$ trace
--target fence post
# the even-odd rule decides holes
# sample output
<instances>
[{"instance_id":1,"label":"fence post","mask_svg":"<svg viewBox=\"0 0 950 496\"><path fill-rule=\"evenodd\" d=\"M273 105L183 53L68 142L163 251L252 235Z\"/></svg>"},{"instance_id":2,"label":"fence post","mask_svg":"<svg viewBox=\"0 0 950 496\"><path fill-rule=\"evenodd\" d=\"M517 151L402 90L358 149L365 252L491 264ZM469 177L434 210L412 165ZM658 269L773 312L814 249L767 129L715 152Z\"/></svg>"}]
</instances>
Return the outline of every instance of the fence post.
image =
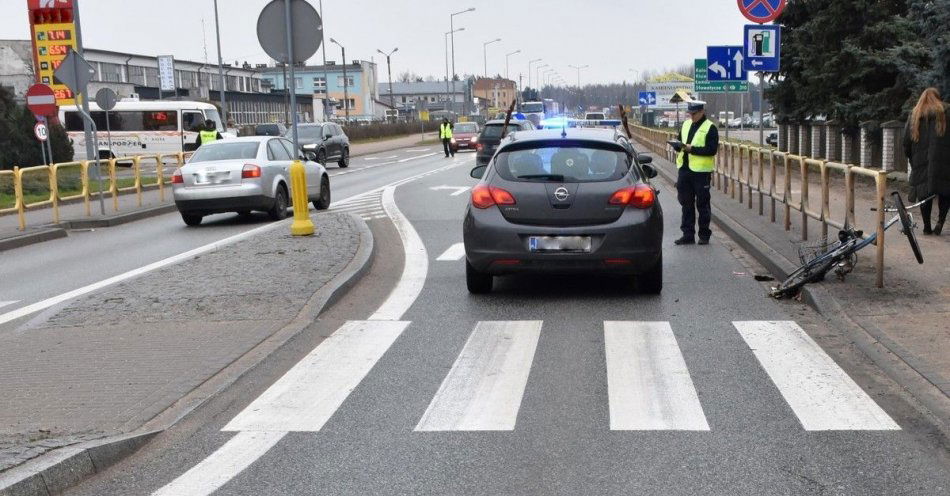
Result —
<instances>
[{"instance_id":1,"label":"fence post","mask_svg":"<svg viewBox=\"0 0 950 496\"><path fill-rule=\"evenodd\" d=\"M809 186L808 167L805 157L799 157L801 176L801 200L800 204L801 208L802 224L802 237L803 241L808 241L808 213L807 213L809 202L808 203Z\"/></svg>"},{"instance_id":2,"label":"fence post","mask_svg":"<svg viewBox=\"0 0 950 496\"><path fill-rule=\"evenodd\" d=\"M789 203L791 196L791 179L790 175L791 171L789 154L785 153L783 156L784 168L784 202L783 200L785 206L784 225L786 231L790 231L791 227L791 222L790 218L791 214L791 208Z\"/></svg>"},{"instance_id":3,"label":"fence post","mask_svg":"<svg viewBox=\"0 0 950 496\"><path fill-rule=\"evenodd\" d=\"M855 227L855 207L854 184L854 175L852 171L852 166L846 164L845 177L846 192L845 219L845 225L851 227Z\"/></svg>"},{"instance_id":4,"label":"fence post","mask_svg":"<svg viewBox=\"0 0 950 496\"><path fill-rule=\"evenodd\" d=\"M52 213L53 223L58 225L59 221L59 214L58 201L59 197L58 186L57 168L54 163L48 166L48 170L50 187L50 196Z\"/></svg>"},{"instance_id":5,"label":"fence post","mask_svg":"<svg viewBox=\"0 0 950 496\"><path fill-rule=\"evenodd\" d=\"M829 170L827 166L827 161L820 161L821 187L821 196L822 208L821 213L822 233L821 235L823 239L827 239L828 235L828 219L830 216L830 187Z\"/></svg>"},{"instance_id":6,"label":"fence post","mask_svg":"<svg viewBox=\"0 0 950 496\"><path fill-rule=\"evenodd\" d=\"M738 200L740 204L744 203L744 191L745 189L742 184L744 173L744 154L741 145L737 145L734 151L738 158L737 163L737 171L736 175L738 187Z\"/></svg>"},{"instance_id":7,"label":"fence post","mask_svg":"<svg viewBox=\"0 0 950 496\"><path fill-rule=\"evenodd\" d=\"M757 156L758 154L759 172L759 177L755 184L756 187L759 191L759 216L765 215L765 206L762 202L766 200L762 193L762 189L765 185L765 163L762 159L762 148L755 148Z\"/></svg>"},{"instance_id":8,"label":"fence post","mask_svg":"<svg viewBox=\"0 0 950 496\"><path fill-rule=\"evenodd\" d=\"M884 263L885 219L885 201L887 173L883 171L878 171L875 180L877 188L877 219L876 260L876 285L879 289L884 287Z\"/></svg>"},{"instance_id":9,"label":"fence post","mask_svg":"<svg viewBox=\"0 0 950 496\"><path fill-rule=\"evenodd\" d=\"M134 184L136 192L137 200L137 206L140 207L142 206L142 187L140 165L140 157L136 155L133 159L134 177Z\"/></svg>"},{"instance_id":10,"label":"fence post","mask_svg":"<svg viewBox=\"0 0 950 496\"><path fill-rule=\"evenodd\" d=\"M90 200L89 181L88 173L89 161L80 161L80 176L82 187L83 200L85 209L86 217L91 216Z\"/></svg>"},{"instance_id":11,"label":"fence post","mask_svg":"<svg viewBox=\"0 0 950 496\"><path fill-rule=\"evenodd\" d=\"M108 161L109 166L110 184L110 192L112 196L114 209L116 212L119 210L118 195L118 190L116 170L116 160L117 159L113 158Z\"/></svg>"},{"instance_id":12,"label":"fence post","mask_svg":"<svg viewBox=\"0 0 950 496\"><path fill-rule=\"evenodd\" d=\"M753 170L753 149L751 146L747 148L747 189L748 197L747 201L749 210L753 208L753 179L754 175Z\"/></svg>"},{"instance_id":13,"label":"fence post","mask_svg":"<svg viewBox=\"0 0 950 496\"><path fill-rule=\"evenodd\" d=\"M771 202L771 209L770 220L773 224L776 220L776 206L775 193L777 177L774 158L775 154L772 150L768 150L769 158L770 175L769 194Z\"/></svg>"},{"instance_id":14,"label":"fence post","mask_svg":"<svg viewBox=\"0 0 950 496\"><path fill-rule=\"evenodd\" d=\"M19 223L19 230L24 231L26 226L25 215L25 209L22 186L22 174L18 166L14 166L13 170L14 192L14 200L17 211Z\"/></svg>"}]
</instances>

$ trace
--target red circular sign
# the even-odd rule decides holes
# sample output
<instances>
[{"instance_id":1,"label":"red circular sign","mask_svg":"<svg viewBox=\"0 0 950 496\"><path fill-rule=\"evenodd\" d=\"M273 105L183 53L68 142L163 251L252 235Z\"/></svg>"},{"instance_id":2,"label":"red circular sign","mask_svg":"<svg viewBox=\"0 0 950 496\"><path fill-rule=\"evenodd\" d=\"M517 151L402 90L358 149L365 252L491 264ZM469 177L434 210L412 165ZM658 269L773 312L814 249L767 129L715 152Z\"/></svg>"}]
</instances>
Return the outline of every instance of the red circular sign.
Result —
<instances>
[{"instance_id":1,"label":"red circular sign","mask_svg":"<svg viewBox=\"0 0 950 496\"><path fill-rule=\"evenodd\" d=\"M28 90L26 94L26 100L27 106L35 116L54 116L58 111L58 107L53 90L48 86L44 84L34 84Z\"/></svg>"},{"instance_id":2,"label":"red circular sign","mask_svg":"<svg viewBox=\"0 0 950 496\"><path fill-rule=\"evenodd\" d=\"M753 22L762 24L774 21L782 12L786 5L786 0L736 0L740 11L747 19Z\"/></svg>"}]
</instances>

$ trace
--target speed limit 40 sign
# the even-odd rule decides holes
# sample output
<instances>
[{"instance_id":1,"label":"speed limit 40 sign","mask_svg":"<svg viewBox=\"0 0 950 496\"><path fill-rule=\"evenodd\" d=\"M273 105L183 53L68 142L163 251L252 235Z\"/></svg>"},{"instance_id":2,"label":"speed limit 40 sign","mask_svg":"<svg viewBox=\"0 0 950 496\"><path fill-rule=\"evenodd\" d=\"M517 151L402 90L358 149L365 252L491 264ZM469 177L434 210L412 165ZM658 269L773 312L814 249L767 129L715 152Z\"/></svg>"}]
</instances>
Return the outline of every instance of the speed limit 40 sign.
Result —
<instances>
[{"instance_id":1,"label":"speed limit 40 sign","mask_svg":"<svg viewBox=\"0 0 950 496\"><path fill-rule=\"evenodd\" d=\"M39 121L34 127L34 133L37 139L44 142L48 139L49 133L47 125Z\"/></svg>"}]
</instances>

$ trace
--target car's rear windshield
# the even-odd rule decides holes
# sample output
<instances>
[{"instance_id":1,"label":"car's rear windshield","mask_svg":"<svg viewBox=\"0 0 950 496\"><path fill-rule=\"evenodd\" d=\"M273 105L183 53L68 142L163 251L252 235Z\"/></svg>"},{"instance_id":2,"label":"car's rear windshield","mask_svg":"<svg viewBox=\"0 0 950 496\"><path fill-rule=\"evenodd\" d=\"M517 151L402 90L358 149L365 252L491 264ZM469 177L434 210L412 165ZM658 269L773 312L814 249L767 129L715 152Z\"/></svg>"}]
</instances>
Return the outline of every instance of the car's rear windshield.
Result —
<instances>
[{"instance_id":1,"label":"car's rear windshield","mask_svg":"<svg viewBox=\"0 0 950 496\"><path fill-rule=\"evenodd\" d=\"M489 124L484 127L481 134L481 138L501 138L503 124ZM508 132L509 133L518 129L518 128L509 123Z\"/></svg>"},{"instance_id":2,"label":"car's rear windshield","mask_svg":"<svg viewBox=\"0 0 950 496\"><path fill-rule=\"evenodd\" d=\"M477 125L473 123L459 123L454 126L454 131L462 133L473 133L477 132Z\"/></svg>"},{"instance_id":3,"label":"car's rear windshield","mask_svg":"<svg viewBox=\"0 0 950 496\"><path fill-rule=\"evenodd\" d=\"M588 113L590 114L586 114L586 119L589 120L604 120L605 118L604 114L602 113Z\"/></svg>"},{"instance_id":4,"label":"car's rear windshield","mask_svg":"<svg viewBox=\"0 0 950 496\"><path fill-rule=\"evenodd\" d=\"M619 180L630 170L627 153L608 147L570 146L551 146L503 151L496 157L495 166L498 173L505 179L510 181L555 182L567 183L609 181Z\"/></svg>"},{"instance_id":5,"label":"car's rear windshield","mask_svg":"<svg viewBox=\"0 0 950 496\"><path fill-rule=\"evenodd\" d=\"M309 125L307 126L298 126L298 139L315 140L322 138L323 133L321 125ZM288 129L288 131L284 133L284 137L291 138L292 136L292 129Z\"/></svg>"},{"instance_id":6,"label":"car's rear windshield","mask_svg":"<svg viewBox=\"0 0 950 496\"><path fill-rule=\"evenodd\" d=\"M226 160L230 160L251 159L256 158L259 145L255 140L254 142L219 142L207 144L198 148L189 161L189 163Z\"/></svg>"}]
</instances>

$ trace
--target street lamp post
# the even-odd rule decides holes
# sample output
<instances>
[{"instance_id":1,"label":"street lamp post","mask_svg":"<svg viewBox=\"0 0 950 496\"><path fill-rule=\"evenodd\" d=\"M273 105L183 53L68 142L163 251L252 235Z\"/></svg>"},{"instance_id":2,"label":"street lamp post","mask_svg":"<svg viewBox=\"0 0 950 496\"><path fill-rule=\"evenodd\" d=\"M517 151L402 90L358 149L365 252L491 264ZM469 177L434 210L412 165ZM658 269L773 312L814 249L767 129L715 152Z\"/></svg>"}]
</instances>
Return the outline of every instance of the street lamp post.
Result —
<instances>
[{"instance_id":1,"label":"street lamp post","mask_svg":"<svg viewBox=\"0 0 950 496\"><path fill-rule=\"evenodd\" d=\"M532 70L531 65L542 60L540 57L536 59L530 60L528 64L528 88L532 87Z\"/></svg>"},{"instance_id":2,"label":"street lamp post","mask_svg":"<svg viewBox=\"0 0 950 496\"><path fill-rule=\"evenodd\" d=\"M462 14L475 11L475 7L472 7L467 9L450 14L450 31L449 31L451 39L451 50L452 62L451 66L452 70L452 91L454 95L455 83L454 78L456 73L455 70L454 43L454 34L456 31L454 27L454 16ZM465 107L463 105L463 112L465 111ZM461 31L462 29L458 30Z\"/></svg>"},{"instance_id":3,"label":"street lamp post","mask_svg":"<svg viewBox=\"0 0 950 496\"><path fill-rule=\"evenodd\" d=\"M506 54L506 70L505 77L506 79L510 79L509 72L509 59L511 55L513 55L521 53L521 49L514 51Z\"/></svg>"},{"instance_id":4,"label":"street lamp post","mask_svg":"<svg viewBox=\"0 0 950 496\"><path fill-rule=\"evenodd\" d=\"M465 31L464 27L448 32L444 33L445 37L445 50L446 72L445 80L446 82L446 98L445 100L446 110L451 111L454 109L454 76L453 78L452 91L450 94L449 87L449 38L454 32ZM450 102L452 102L451 108L450 106Z\"/></svg>"},{"instance_id":5,"label":"street lamp post","mask_svg":"<svg viewBox=\"0 0 950 496\"><path fill-rule=\"evenodd\" d=\"M589 65L578 66L570 65L568 66L576 70L577 72L577 87L580 88L580 71L583 69L589 68Z\"/></svg>"},{"instance_id":6,"label":"street lamp post","mask_svg":"<svg viewBox=\"0 0 950 496\"><path fill-rule=\"evenodd\" d=\"M496 39L483 43L483 48L484 70L484 77L486 78L488 77L487 72L487 46L494 43L501 41L501 38L496 38Z\"/></svg>"},{"instance_id":7,"label":"street lamp post","mask_svg":"<svg viewBox=\"0 0 950 496\"><path fill-rule=\"evenodd\" d=\"M349 123L348 83L346 67L345 47L338 42L334 39L330 37L330 41L340 47L342 52L341 55L342 59L343 73L344 100L345 122Z\"/></svg>"},{"instance_id":8,"label":"street lamp post","mask_svg":"<svg viewBox=\"0 0 950 496\"><path fill-rule=\"evenodd\" d=\"M549 64L541 64L536 67L536 80L538 88L539 90L542 85L541 76L541 69L547 67L549 67ZM540 94L539 92L539 96L540 98Z\"/></svg>"},{"instance_id":9,"label":"street lamp post","mask_svg":"<svg viewBox=\"0 0 950 496\"><path fill-rule=\"evenodd\" d=\"M387 53L382 51L378 49L377 52L378 52L386 57L387 65L388 80L389 92L391 107L395 110L395 106L393 92L391 72L391 64L390 59L392 54L396 53L398 51L398 47Z\"/></svg>"},{"instance_id":10,"label":"street lamp post","mask_svg":"<svg viewBox=\"0 0 950 496\"><path fill-rule=\"evenodd\" d=\"M219 78L223 125L227 131L228 108L227 108L225 92L226 88L225 78L223 70L223 65L221 49L220 32L218 14L217 0L214 0L215 21L216 37L217 43Z\"/></svg>"},{"instance_id":11,"label":"street lamp post","mask_svg":"<svg viewBox=\"0 0 950 496\"><path fill-rule=\"evenodd\" d=\"M330 115L330 99L328 91L329 85L328 69L326 61L326 43L321 43L322 58L323 62L324 88L323 111L324 116L323 117L324 121L328 120L328 116ZM320 0L319 3L321 22L325 24L326 21L322 5L322 0Z\"/></svg>"}]
</instances>

